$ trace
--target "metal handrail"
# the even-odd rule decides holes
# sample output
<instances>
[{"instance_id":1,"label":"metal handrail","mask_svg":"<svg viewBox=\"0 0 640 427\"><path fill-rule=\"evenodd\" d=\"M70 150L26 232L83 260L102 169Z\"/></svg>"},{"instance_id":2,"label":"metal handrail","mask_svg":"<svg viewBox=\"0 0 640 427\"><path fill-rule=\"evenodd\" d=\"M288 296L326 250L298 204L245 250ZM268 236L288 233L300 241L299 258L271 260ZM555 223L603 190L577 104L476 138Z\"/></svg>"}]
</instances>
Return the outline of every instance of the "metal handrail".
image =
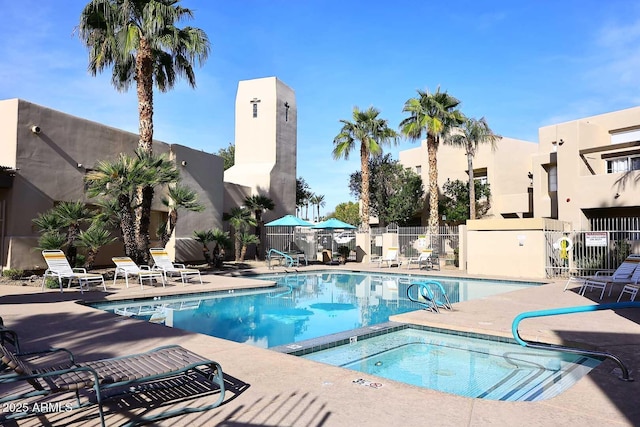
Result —
<instances>
[{"instance_id":1,"label":"metal handrail","mask_svg":"<svg viewBox=\"0 0 640 427\"><path fill-rule=\"evenodd\" d=\"M425 280L423 281L413 281L407 288L407 296L410 301L418 303L422 305L427 309L434 312L439 313L439 308L441 307L452 311L452 307L445 290L441 283L431 280ZM444 302L437 299L433 291L430 286L431 284L438 286L445 301ZM419 286L418 295L423 297L427 303L421 301L412 297L410 291L415 286Z\"/></svg>"},{"instance_id":2,"label":"metal handrail","mask_svg":"<svg viewBox=\"0 0 640 427\"><path fill-rule=\"evenodd\" d=\"M529 318L588 312L611 309L636 308L640 308L640 302L626 302L622 303L613 303L583 306L578 306L525 312L518 315L514 318L512 325L512 333L516 341L521 345L527 347L549 350L560 350L571 353L607 358L615 362L620 368L622 372L621 380L628 381L633 381L626 366L618 357L610 353L593 350L580 349L551 344L535 342L528 342L521 338L518 329L519 323L523 320Z\"/></svg>"}]
</instances>

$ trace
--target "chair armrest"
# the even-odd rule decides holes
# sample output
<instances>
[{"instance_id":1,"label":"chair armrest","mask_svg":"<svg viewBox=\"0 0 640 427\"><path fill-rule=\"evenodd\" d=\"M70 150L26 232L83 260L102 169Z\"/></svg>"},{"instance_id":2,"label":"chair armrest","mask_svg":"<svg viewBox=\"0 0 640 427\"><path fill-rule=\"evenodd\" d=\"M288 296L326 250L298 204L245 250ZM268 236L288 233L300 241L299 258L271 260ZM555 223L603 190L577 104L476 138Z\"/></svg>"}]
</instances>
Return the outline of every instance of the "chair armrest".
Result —
<instances>
[{"instance_id":1,"label":"chair armrest","mask_svg":"<svg viewBox=\"0 0 640 427\"><path fill-rule=\"evenodd\" d=\"M173 263L174 267L179 268L186 269L185 264L179 263Z\"/></svg>"},{"instance_id":2,"label":"chair armrest","mask_svg":"<svg viewBox=\"0 0 640 427\"><path fill-rule=\"evenodd\" d=\"M72 352L64 348L51 348L42 350L25 352L18 352L14 354L19 357L24 359L31 364L37 363L39 359L50 359L49 355L55 354L59 354L64 353L65 359L68 359L68 365L64 365L66 368L75 364L75 360L74 356Z\"/></svg>"},{"instance_id":3,"label":"chair armrest","mask_svg":"<svg viewBox=\"0 0 640 427\"><path fill-rule=\"evenodd\" d=\"M87 272L85 268L72 268L73 272L86 274Z\"/></svg>"},{"instance_id":4,"label":"chair armrest","mask_svg":"<svg viewBox=\"0 0 640 427\"><path fill-rule=\"evenodd\" d=\"M142 265L138 268L140 268L140 270L145 270L150 271L151 269L151 267L147 265Z\"/></svg>"},{"instance_id":5,"label":"chair armrest","mask_svg":"<svg viewBox=\"0 0 640 427\"><path fill-rule=\"evenodd\" d=\"M606 270L598 270L594 275L594 276L609 275L614 272L616 271L612 269L608 269Z\"/></svg>"}]
</instances>

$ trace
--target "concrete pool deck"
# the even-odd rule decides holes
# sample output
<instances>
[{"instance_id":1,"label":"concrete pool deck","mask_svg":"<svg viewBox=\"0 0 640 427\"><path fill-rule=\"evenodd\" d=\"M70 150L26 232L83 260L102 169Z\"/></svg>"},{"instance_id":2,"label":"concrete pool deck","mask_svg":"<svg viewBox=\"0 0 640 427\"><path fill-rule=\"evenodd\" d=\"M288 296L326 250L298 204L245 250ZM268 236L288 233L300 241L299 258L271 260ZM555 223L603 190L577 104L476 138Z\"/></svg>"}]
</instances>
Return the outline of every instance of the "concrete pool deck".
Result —
<instances>
[{"instance_id":1,"label":"concrete pool deck","mask_svg":"<svg viewBox=\"0 0 640 427\"><path fill-rule=\"evenodd\" d=\"M114 315L76 303L80 300L125 299L256 286L256 280L240 277L230 280L228 276L209 274L203 276L204 284L183 285L172 280L166 288L153 288L107 283L108 291L87 292L50 290L41 292L39 287L0 285L0 314L7 326L19 332L23 351L61 346L72 350L80 361L137 353L168 344L178 344L222 364L228 390L224 402L219 408L204 412L178 416L152 425L229 426L338 426L357 425L378 426L401 425L478 426L491 424L501 426L614 425L627 426L640 425L640 374L640 310L601 311L524 320L519 328L523 337L540 341L572 343L611 352L624 361L638 381L624 382L618 379L619 371L614 362L606 361L568 390L554 398L539 402L502 402L468 398L420 388L263 349ZM545 285L455 304L454 311L437 314L419 311L392 317L394 321L511 337L511 321L517 314L527 311L598 303L599 291L589 292L583 297L576 293L577 288L563 292L565 281L556 281ZM139 414L160 412L148 407L154 400L165 403L161 409L210 403L215 396L197 396L187 402L170 401L171 396L149 395L145 401L128 398L111 401L106 406L108 425L118 425ZM97 407L93 407L20 420L12 425L26 426L53 425L86 426L99 425ZM365 268L349 263L347 270L418 274L418 270ZM353 382L359 378L384 384L380 389ZM465 276L458 271L446 271L423 274ZM604 302L615 301L620 290L616 287L611 297L605 296ZM265 268L254 268L251 273L274 272ZM8 392L7 385L0 387L0 395ZM317 268L310 266L299 269L303 272ZM341 267L317 266L322 270Z\"/></svg>"}]
</instances>

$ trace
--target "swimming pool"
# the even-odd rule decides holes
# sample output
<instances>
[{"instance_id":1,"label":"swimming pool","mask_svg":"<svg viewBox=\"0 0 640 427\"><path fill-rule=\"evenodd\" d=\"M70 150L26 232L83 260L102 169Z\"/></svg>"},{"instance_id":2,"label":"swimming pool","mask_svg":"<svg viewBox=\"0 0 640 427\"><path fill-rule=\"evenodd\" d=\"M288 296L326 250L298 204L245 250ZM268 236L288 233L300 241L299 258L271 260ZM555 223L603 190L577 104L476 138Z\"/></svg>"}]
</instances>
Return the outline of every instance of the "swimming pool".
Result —
<instances>
[{"instance_id":1,"label":"swimming pool","mask_svg":"<svg viewBox=\"0 0 640 427\"><path fill-rule=\"evenodd\" d=\"M126 301L91 304L93 307L190 331L266 348L276 347L386 322L393 315L421 309L420 305L409 300L406 296L406 290L413 280L423 277L394 274L371 274L356 272L332 272L319 271L301 274L280 274L258 275L250 277L277 282L275 287L242 291L209 293L195 295L162 297ZM443 285L452 303L537 285L536 283L445 278L437 278Z\"/></svg>"},{"instance_id":2,"label":"swimming pool","mask_svg":"<svg viewBox=\"0 0 640 427\"><path fill-rule=\"evenodd\" d=\"M526 348L514 343L497 341L496 337L469 334L459 335L431 329L406 328L401 330L300 356L301 357L409 384L468 397L507 401L536 401L550 398L563 392L600 363L598 359L556 351L546 351ZM361 378L353 381L375 387L381 387L379 380L367 381Z\"/></svg>"}]
</instances>

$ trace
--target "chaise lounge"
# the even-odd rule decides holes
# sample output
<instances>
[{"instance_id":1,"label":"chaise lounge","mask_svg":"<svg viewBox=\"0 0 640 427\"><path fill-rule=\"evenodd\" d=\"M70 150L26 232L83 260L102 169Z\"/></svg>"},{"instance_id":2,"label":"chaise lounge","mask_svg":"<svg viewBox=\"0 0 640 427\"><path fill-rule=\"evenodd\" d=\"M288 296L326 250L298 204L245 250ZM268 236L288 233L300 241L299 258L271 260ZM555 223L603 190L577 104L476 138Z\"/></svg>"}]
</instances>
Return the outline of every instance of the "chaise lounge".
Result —
<instances>
[{"instance_id":1,"label":"chaise lounge","mask_svg":"<svg viewBox=\"0 0 640 427\"><path fill-rule=\"evenodd\" d=\"M42 290L44 291L47 277L56 278L59 283L60 288L60 292L63 292L63 280L67 278L68 282L67 286L69 289L73 280L77 281L79 285L81 293L83 293L85 286L88 291L89 283L101 283L106 293L106 287L103 275L97 274L87 273L86 269L82 268L72 268L67 259L63 251L59 250L43 250L42 254L48 267L43 276Z\"/></svg>"},{"instance_id":2,"label":"chaise lounge","mask_svg":"<svg viewBox=\"0 0 640 427\"><path fill-rule=\"evenodd\" d=\"M0 374L0 384L27 381L34 389L30 391L23 391L0 397L0 404L13 401L23 402L26 398L73 392L76 397L76 404L73 409L97 404L101 425L105 426L103 403L107 398L124 394L137 394L136 386L164 380L171 380L182 377L189 381L193 380L192 376L197 375L205 380L211 388L220 390L218 398L212 404L196 407L186 407L170 410L145 418L136 418L131 424L155 421L186 413L205 411L219 406L223 401L225 392L222 368L218 363L204 358L182 347L175 345L161 347L142 353L121 357L85 362L76 362L72 353L64 349L54 349L38 352L23 353L10 351L6 346L0 344L0 362L13 372ZM37 361L37 357L48 358L53 353L66 354L65 363L47 366ZM36 405L19 405L32 410L4 414L4 419L17 419L40 413L35 411ZM80 391L88 392L89 396L81 400ZM117 390L114 396L107 396L108 390ZM123 388L129 391L122 392Z\"/></svg>"},{"instance_id":3,"label":"chaise lounge","mask_svg":"<svg viewBox=\"0 0 640 427\"><path fill-rule=\"evenodd\" d=\"M180 275L183 285L193 276L197 276L202 285L202 281L200 271L196 269L187 269L184 264L172 262L167 251L163 248L153 248L149 250L154 262L153 270L160 270L164 276L164 280L167 281L168 276L175 274Z\"/></svg>"}]
</instances>

